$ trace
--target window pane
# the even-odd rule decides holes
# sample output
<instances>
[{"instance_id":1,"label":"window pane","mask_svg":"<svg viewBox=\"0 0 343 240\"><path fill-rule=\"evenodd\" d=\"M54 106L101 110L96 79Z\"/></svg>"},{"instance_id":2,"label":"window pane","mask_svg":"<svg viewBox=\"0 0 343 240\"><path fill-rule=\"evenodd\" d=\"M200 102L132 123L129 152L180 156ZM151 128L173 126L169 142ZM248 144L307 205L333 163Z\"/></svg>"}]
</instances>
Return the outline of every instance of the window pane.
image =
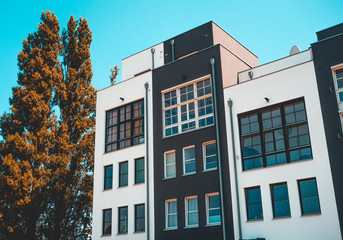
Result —
<instances>
[{"instance_id":1,"label":"window pane","mask_svg":"<svg viewBox=\"0 0 343 240\"><path fill-rule=\"evenodd\" d=\"M111 234L112 224L112 209L105 209L107 210L103 210L103 235L109 235Z\"/></svg>"},{"instance_id":2,"label":"window pane","mask_svg":"<svg viewBox=\"0 0 343 240\"><path fill-rule=\"evenodd\" d=\"M124 162L119 164L119 185L120 187L125 186L129 185L128 184L128 162Z\"/></svg>"},{"instance_id":3,"label":"window pane","mask_svg":"<svg viewBox=\"0 0 343 240\"><path fill-rule=\"evenodd\" d=\"M246 197L248 214L248 220L259 219L263 219L262 203L261 196L260 188L258 187L254 188L246 189Z\"/></svg>"},{"instance_id":4,"label":"window pane","mask_svg":"<svg viewBox=\"0 0 343 240\"><path fill-rule=\"evenodd\" d=\"M209 207L212 208L219 208L220 206L220 200L219 195L211 195L213 196L209 196Z\"/></svg>"},{"instance_id":5,"label":"window pane","mask_svg":"<svg viewBox=\"0 0 343 240\"><path fill-rule=\"evenodd\" d=\"M275 209L274 212L275 210L275 215L274 217L286 216L290 216L290 210L289 201L287 200L283 201L278 201L274 203L275 205L274 204Z\"/></svg>"},{"instance_id":6,"label":"window pane","mask_svg":"<svg viewBox=\"0 0 343 240\"><path fill-rule=\"evenodd\" d=\"M135 231L144 231L145 229L145 205L143 204L139 205L136 205L135 208Z\"/></svg>"},{"instance_id":7,"label":"window pane","mask_svg":"<svg viewBox=\"0 0 343 240\"><path fill-rule=\"evenodd\" d=\"M302 208L302 214L307 214L320 213L320 209L319 200L316 182L316 179L308 179L306 180L302 180L298 181Z\"/></svg>"},{"instance_id":8,"label":"window pane","mask_svg":"<svg viewBox=\"0 0 343 240\"><path fill-rule=\"evenodd\" d=\"M144 176L145 172L144 167L144 158L140 158L142 159L136 159L135 162L135 182L136 184L141 183L145 182L144 181Z\"/></svg>"},{"instance_id":9,"label":"window pane","mask_svg":"<svg viewBox=\"0 0 343 240\"><path fill-rule=\"evenodd\" d=\"M109 166L105 166L104 184L104 190L111 189L112 189L112 185L113 179L112 174L113 176L113 166L111 165Z\"/></svg>"},{"instance_id":10,"label":"window pane","mask_svg":"<svg viewBox=\"0 0 343 240\"><path fill-rule=\"evenodd\" d=\"M171 202L167 202L167 228L172 228L177 227L177 202L175 201L169 201Z\"/></svg>"},{"instance_id":11,"label":"window pane","mask_svg":"<svg viewBox=\"0 0 343 240\"><path fill-rule=\"evenodd\" d=\"M165 178L169 178L177 176L176 175L176 171L175 156L175 152L169 152L165 154Z\"/></svg>"},{"instance_id":12,"label":"window pane","mask_svg":"<svg viewBox=\"0 0 343 240\"><path fill-rule=\"evenodd\" d=\"M119 225L118 229L118 233L127 233L128 229L128 207L121 207L120 209L119 207L118 221Z\"/></svg>"},{"instance_id":13,"label":"window pane","mask_svg":"<svg viewBox=\"0 0 343 240\"><path fill-rule=\"evenodd\" d=\"M220 203L220 199L218 194L216 195L212 195L208 196L208 223L219 223L221 222Z\"/></svg>"},{"instance_id":14,"label":"window pane","mask_svg":"<svg viewBox=\"0 0 343 240\"><path fill-rule=\"evenodd\" d=\"M195 147L191 147L189 148L185 148L184 151L184 172L185 174L190 173L192 173L196 171L195 153Z\"/></svg>"}]
</instances>

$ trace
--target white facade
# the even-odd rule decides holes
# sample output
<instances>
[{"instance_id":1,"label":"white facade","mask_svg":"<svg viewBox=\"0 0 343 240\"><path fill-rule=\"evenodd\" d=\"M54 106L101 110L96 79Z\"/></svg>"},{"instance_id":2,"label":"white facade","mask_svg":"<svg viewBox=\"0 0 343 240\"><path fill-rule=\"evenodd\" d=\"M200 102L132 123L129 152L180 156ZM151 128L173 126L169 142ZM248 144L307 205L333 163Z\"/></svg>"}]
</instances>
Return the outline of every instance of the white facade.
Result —
<instances>
[{"instance_id":1,"label":"white facade","mask_svg":"<svg viewBox=\"0 0 343 240\"><path fill-rule=\"evenodd\" d=\"M144 108L146 112L145 97L146 91L145 84L148 83L148 109L152 109L152 71L148 71L137 75L136 74L145 70L147 66L151 69L152 67L151 48L123 60L123 79L131 79L128 81L123 81L115 85L102 90L97 93L96 120L96 138L94 172L93 224L92 229L92 239L107 239L140 240L147 239L147 212L145 212L145 232L135 232L134 226L135 218L135 205L144 204L147 210L147 178L149 176L150 188L150 205L153 206L153 170L149 169L150 173L147 177L147 169L145 167L145 183L135 184L134 180L135 174L135 159L144 157L146 167L146 138L147 134L145 131L145 143L106 153L105 152L106 111L143 99L144 99ZM125 234L118 234L118 208L128 206L128 232ZM109 235L103 235L103 209L112 209L112 233ZM124 161L128 161L128 186L123 187L119 187L119 164ZM113 165L113 180L112 189L104 190L104 168L109 165ZM159 66L163 64L163 58L158 57L161 53L163 57L163 44L154 46L158 55L155 54L155 66ZM151 206L150 209L150 222L153 222L154 210ZM150 239L153 239L153 225L150 225ZM148 117L152 119L151 110L148 115L144 114L145 122ZM150 125L148 135L153 136L153 129ZM149 157L149 168L152 168L152 157ZM152 152L152 146L149 151Z\"/></svg>"},{"instance_id":2,"label":"white facade","mask_svg":"<svg viewBox=\"0 0 343 240\"><path fill-rule=\"evenodd\" d=\"M232 198L236 200L234 172L234 160L237 165L238 186L241 221L242 239L254 239L258 237L269 239L319 239L341 239L341 236L329 160L319 99L314 68L310 50L309 50L245 71L239 74L239 84L224 89L224 100L233 100L233 126L236 156L232 156L233 151L231 133L229 107L226 103L226 115L229 159L231 180ZM313 159L262 168L243 171L242 166L239 125L237 115L243 113L291 100L303 97L305 102L312 149ZM316 177L321 214L302 217L297 180ZM291 217L279 219L273 219L273 215L270 184L280 183L287 182ZM260 186L261 192L263 212L263 220L253 221L247 219L245 188ZM235 239L238 239L237 205L234 200L233 208L234 216ZM251 81L248 72L253 72L253 77ZM268 103L265 98L269 99Z\"/></svg>"}]
</instances>

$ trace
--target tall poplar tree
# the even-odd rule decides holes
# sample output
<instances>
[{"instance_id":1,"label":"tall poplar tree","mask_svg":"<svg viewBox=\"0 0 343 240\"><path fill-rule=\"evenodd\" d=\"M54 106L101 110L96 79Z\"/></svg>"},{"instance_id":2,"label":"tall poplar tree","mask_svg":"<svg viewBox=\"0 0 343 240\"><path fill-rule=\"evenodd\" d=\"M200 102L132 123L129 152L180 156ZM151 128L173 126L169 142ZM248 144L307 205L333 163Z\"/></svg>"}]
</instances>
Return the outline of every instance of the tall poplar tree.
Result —
<instances>
[{"instance_id":1,"label":"tall poplar tree","mask_svg":"<svg viewBox=\"0 0 343 240\"><path fill-rule=\"evenodd\" d=\"M68 22L67 30L63 30L61 38L59 34L59 23L55 15L49 12L43 12L37 32L29 35L27 40L23 41L23 50L19 53L18 60L19 71L18 78L18 87L13 88L13 96L10 100L11 112L2 116L0 120L1 133L3 138L0 150L1 157L0 164L0 238L9 239L87 239L90 233L92 194L92 183L94 139L95 90L91 84L92 72L90 56L91 32L85 19L74 20L72 16ZM59 112L58 117L53 113L57 108Z\"/></svg>"},{"instance_id":2,"label":"tall poplar tree","mask_svg":"<svg viewBox=\"0 0 343 240\"><path fill-rule=\"evenodd\" d=\"M0 123L3 140L1 144L0 191L0 221L1 233L8 239L36 239L39 235L37 231L41 224L44 211L47 206L48 193L52 175L51 166L57 158L51 153L55 146L57 123L53 110L53 98L57 83L62 81L62 73L58 57L61 47L59 31L59 22L53 13L47 12L42 14L41 21L36 32L28 35L28 39L23 41L23 49L18 56L18 86L13 88L13 95L10 101L11 111L1 117Z\"/></svg>"}]
</instances>

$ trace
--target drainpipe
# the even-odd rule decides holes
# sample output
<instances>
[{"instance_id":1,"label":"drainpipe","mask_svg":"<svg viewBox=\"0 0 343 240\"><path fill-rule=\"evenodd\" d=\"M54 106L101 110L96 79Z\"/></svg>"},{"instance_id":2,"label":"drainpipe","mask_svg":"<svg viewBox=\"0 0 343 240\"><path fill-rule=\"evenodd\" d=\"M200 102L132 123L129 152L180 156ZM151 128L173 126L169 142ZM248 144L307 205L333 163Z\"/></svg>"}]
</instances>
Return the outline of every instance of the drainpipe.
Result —
<instances>
[{"instance_id":1,"label":"drainpipe","mask_svg":"<svg viewBox=\"0 0 343 240\"><path fill-rule=\"evenodd\" d=\"M145 89L145 135L146 155L145 159L146 163L146 198L147 218L147 240L150 240L150 210L149 189L149 127L148 129L149 124L148 117L149 117L148 112L148 91L149 85L147 81L144 85Z\"/></svg>"},{"instance_id":2,"label":"drainpipe","mask_svg":"<svg viewBox=\"0 0 343 240\"><path fill-rule=\"evenodd\" d=\"M173 38L170 42L172 49L172 63L174 60L174 42Z\"/></svg>"},{"instance_id":3,"label":"drainpipe","mask_svg":"<svg viewBox=\"0 0 343 240\"><path fill-rule=\"evenodd\" d=\"M238 186L237 167L236 160L235 155L236 157L235 146L235 142L233 126L233 117L232 110L233 102L230 98L227 103L228 103L229 108L230 112L231 133L232 143L232 147L233 159L234 167L235 185L236 196L237 210L238 223L239 235L239 239L242 239L241 219L240 210L240 206L239 195Z\"/></svg>"},{"instance_id":4,"label":"drainpipe","mask_svg":"<svg viewBox=\"0 0 343 240\"><path fill-rule=\"evenodd\" d=\"M219 174L220 194L221 207L222 223L223 235L223 239L225 240L227 239L226 234L224 210L224 202L223 193L224 195L223 188L222 171L221 158L220 143L219 130L217 104L216 82L215 77L215 67L214 69L215 59L211 57L210 62L212 66L212 73L213 91L214 107L216 132L217 142L216 140L217 148L218 166Z\"/></svg>"},{"instance_id":5,"label":"drainpipe","mask_svg":"<svg viewBox=\"0 0 343 240\"><path fill-rule=\"evenodd\" d=\"M153 48L151 49L152 57L152 68L150 69L154 70L154 57L155 49Z\"/></svg>"}]
</instances>

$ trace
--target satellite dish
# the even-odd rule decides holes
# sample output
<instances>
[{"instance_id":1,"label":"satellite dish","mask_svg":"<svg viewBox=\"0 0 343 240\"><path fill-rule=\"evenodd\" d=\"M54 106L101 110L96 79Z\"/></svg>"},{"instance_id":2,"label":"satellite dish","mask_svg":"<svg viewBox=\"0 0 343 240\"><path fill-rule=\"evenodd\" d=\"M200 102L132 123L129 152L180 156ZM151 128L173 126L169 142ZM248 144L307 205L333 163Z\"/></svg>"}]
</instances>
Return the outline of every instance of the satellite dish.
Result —
<instances>
[{"instance_id":1,"label":"satellite dish","mask_svg":"<svg viewBox=\"0 0 343 240\"><path fill-rule=\"evenodd\" d=\"M298 53L301 52L300 48L296 45L292 46L292 47L289 54L290 56Z\"/></svg>"}]
</instances>

